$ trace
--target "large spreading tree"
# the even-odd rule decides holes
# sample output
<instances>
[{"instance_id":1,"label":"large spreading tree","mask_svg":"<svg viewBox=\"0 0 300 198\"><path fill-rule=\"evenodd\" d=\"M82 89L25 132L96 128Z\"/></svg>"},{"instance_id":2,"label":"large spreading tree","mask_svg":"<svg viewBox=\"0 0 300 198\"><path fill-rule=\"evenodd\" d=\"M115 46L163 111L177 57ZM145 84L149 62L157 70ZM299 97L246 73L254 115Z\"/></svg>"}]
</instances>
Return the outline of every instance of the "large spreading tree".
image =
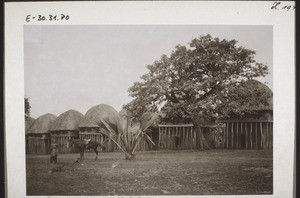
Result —
<instances>
[{"instance_id":1,"label":"large spreading tree","mask_svg":"<svg viewBox=\"0 0 300 198\"><path fill-rule=\"evenodd\" d=\"M132 113L138 117L147 111L161 111L169 117L187 117L191 119L197 132L197 142L198 148L209 148L201 130L201 126L205 120L210 120L219 118L227 115L231 108L235 108L238 103L234 103L229 96L231 96L235 87L250 79L268 74L268 67L261 63L255 62L255 51L237 45L237 41L215 38L208 34L194 39L186 46L177 45L170 56L164 55L152 64L147 66L149 72L142 76L140 82L135 82L133 86L129 88L129 93L133 100L124 107L134 112ZM257 99L258 104L260 99Z\"/></svg>"}]
</instances>

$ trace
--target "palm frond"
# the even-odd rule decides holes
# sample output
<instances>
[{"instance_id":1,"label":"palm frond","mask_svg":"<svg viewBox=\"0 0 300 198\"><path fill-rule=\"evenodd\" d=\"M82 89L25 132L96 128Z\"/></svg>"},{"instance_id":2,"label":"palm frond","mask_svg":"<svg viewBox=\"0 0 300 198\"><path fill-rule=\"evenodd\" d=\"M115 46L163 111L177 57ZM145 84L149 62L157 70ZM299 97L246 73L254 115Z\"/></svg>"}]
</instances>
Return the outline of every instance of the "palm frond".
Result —
<instances>
[{"instance_id":1,"label":"palm frond","mask_svg":"<svg viewBox=\"0 0 300 198\"><path fill-rule=\"evenodd\" d=\"M140 137L137 141L135 145L134 146L133 151L132 149L132 153L134 153L142 138Z\"/></svg>"},{"instance_id":2,"label":"palm frond","mask_svg":"<svg viewBox=\"0 0 300 198\"><path fill-rule=\"evenodd\" d=\"M144 135L154 146L155 144L149 136L145 133Z\"/></svg>"},{"instance_id":3,"label":"palm frond","mask_svg":"<svg viewBox=\"0 0 300 198\"><path fill-rule=\"evenodd\" d=\"M114 125L110 122L108 118L106 119L102 118L98 119L99 123L96 124L101 128L104 128L99 132L105 135L110 139L127 155L133 155L139 144L142 139L145 138L154 145L155 145L150 136L146 134L149 130L148 128L156 123L162 116L161 114L157 113L148 112L144 113L139 123L131 123L131 119L130 114L123 111L121 115L121 113L117 116L115 116ZM117 129L114 128L115 125L118 125ZM109 142L106 139L105 143Z\"/></svg>"},{"instance_id":4,"label":"palm frond","mask_svg":"<svg viewBox=\"0 0 300 198\"><path fill-rule=\"evenodd\" d=\"M164 116L160 113L146 112L142 115L141 122L141 130L143 131L147 130L150 126L154 125L154 123L158 121L161 117L162 117Z\"/></svg>"}]
</instances>

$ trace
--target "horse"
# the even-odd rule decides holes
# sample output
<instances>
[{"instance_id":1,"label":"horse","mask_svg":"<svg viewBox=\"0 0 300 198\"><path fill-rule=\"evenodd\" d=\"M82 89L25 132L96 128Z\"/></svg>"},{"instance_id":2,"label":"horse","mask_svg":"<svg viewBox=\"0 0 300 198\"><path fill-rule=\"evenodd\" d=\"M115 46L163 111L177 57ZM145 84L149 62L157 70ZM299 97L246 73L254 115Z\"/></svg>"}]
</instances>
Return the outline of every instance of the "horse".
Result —
<instances>
[{"instance_id":1,"label":"horse","mask_svg":"<svg viewBox=\"0 0 300 198\"><path fill-rule=\"evenodd\" d=\"M84 157L84 153L85 149L93 149L96 154L95 160L99 159L98 158L98 152L97 148L99 147L103 148L102 144L96 141L91 140L75 139L69 139L67 144L67 148L72 147L74 145L78 147L79 148L80 156L80 161L83 161Z\"/></svg>"}]
</instances>

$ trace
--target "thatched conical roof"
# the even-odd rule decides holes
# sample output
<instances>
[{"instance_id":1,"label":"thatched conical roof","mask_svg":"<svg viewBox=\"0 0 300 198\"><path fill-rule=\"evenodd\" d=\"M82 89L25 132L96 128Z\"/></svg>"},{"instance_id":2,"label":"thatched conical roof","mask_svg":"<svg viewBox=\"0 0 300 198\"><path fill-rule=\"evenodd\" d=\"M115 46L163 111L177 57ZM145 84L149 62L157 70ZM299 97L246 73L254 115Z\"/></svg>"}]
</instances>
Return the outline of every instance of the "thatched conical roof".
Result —
<instances>
[{"instance_id":1,"label":"thatched conical roof","mask_svg":"<svg viewBox=\"0 0 300 198\"><path fill-rule=\"evenodd\" d=\"M83 114L75 110L68 110L57 117L54 121L50 130L52 131L56 131L73 130L78 130L78 126L80 121L81 121L84 116Z\"/></svg>"},{"instance_id":2,"label":"thatched conical roof","mask_svg":"<svg viewBox=\"0 0 300 198\"><path fill-rule=\"evenodd\" d=\"M27 134L28 133L28 129L30 128L33 123L35 119L30 117L29 118L25 118L25 133Z\"/></svg>"},{"instance_id":3,"label":"thatched conical roof","mask_svg":"<svg viewBox=\"0 0 300 198\"><path fill-rule=\"evenodd\" d=\"M243 118L253 118L257 119L261 117L271 116L273 109L273 93L271 89L266 85L256 80L249 80L242 82L238 85L233 84L229 85L229 90L225 98L229 102L225 102L221 109L224 116L220 116L221 119L236 118L238 119ZM269 117L265 119L270 119Z\"/></svg>"},{"instance_id":4,"label":"thatched conical roof","mask_svg":"<svg viewBox=\"0 0 300 198\"><path fill-rule=\"evenodd\" d=\"M250 111L258 111L273 110L273 93L271 89L266 85L256 80L248 80L242 85L240 87L245 90L251 91L251 95L248 97L251 97L252 101L256 101L254 100L259 97L265 97L265 98L264 102L259 103L248 107Z\"/></svg>"},{"instance_id":5,"label":"thatched conical roof","mask_svg":"<svg viewBox=\"0 0 300 198\"><path fill-rule=\"evenodd\" d=\"M28 130L28 134L39 134L50 133L50 129L52 124L56 118L58 116L56 116L52 114L48 113L41 116L35 120L34 121L31 126Z\"/></svg>"},{"instance_id":6,"label":"thatched conical roof","mask_svg":"<svg viewBox=\"0 0 300 198\"><path fill-rule=\"evenodd\" d=\"M87 112L79 124L79 127L94 127L107 128L102 124L101 120L103 120L109 124L115 131L118 131L119 119L119 115L117 111L112 107L108 105L104 104L100 104L100 105L95 106L88 110Z\"/></svg>"},{"instance_id":7,"label":"thatched conical roof","mask_svg":"<svg viewBox=\"0 0 300 198\"><path fill-rule=\"evenodd\" d=\"M127 128L127 122L130 122L129 117L130 119L129 115L130 116L127 110L126 109L122 109L119 113L119 117L121 122L120 121L120 126L121 126L123 131L125 131Z\"/></svg>"}]
</instances>

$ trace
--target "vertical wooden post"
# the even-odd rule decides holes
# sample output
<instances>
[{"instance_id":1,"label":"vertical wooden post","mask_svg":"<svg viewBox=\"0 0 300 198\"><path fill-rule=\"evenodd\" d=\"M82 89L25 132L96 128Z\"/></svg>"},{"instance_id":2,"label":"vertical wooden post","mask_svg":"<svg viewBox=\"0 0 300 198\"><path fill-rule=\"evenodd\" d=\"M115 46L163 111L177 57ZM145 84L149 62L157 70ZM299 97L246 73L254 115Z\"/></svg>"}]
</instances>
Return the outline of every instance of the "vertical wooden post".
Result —
<instances>
[{"instance_id":1,"label":"vertical wooden post","mask_svg":"<svg viewBox=\"0 0 300 198\"><path fill-rule=\"evenodd\" d=\"M258 149L258 133L257 129L258 131L257 122L255 122L255 134L256 142L255 140L256 144L256 149Z\"/></svg>"},{"instance_id":2,"label":"vertical wooden post","mask_svg":"<svg viewBox=\"0 0 300 198\"><path fill-rule=\"evenodd\" d=\"M162 132L162 149L165 149L165 133L166 127L163 127Z\"/></svg>"},{"instance_id":3,"label":"vertical wooden post","mask_svg":"<svg viewBox=\"0 0 300 198\"><path fill-rule=\"evenodd\" d=\"M186 135L187 133L186 137L187 141L187 149L191 149L191 145L190 136L190 132L186 130Z\"/></svg>"},{"instance_id":4,"label":"vertical wooden post","mask_svg":"<svg viewBox=\"0 0 300 198\"><path fill-rule=\"evenodd\" d=\"M189 147L189 145L188 132L189 134L188 130L183 130L186 131L184 133L185 145L184 149L188 149ZM184 129L184 127L182 128Z\"/></svg>"},{"instance_id":5,"label":"vertical wooden post","mask_svg":"<svg viewBox=\"0 0 300 198\"><path fill-rule=\"evenodd\" d=\"M187 130L185 130L185 137L186 145L185 149L189 149L190 145L189 144L189 131Z\"/></svg>"},{"instance_id":6,"label":"vertical wooden post","mask_svg":"<svg viewBox=\"0 0 300 198\"><path fill-rule=\"evenodd\" d=\"M184 130L183 129L185 128L182 128L183 132L182 131L183 143L183 149L186 149L187 145L186 135L186 131Z\"/></svg>"},{"instance_id":7,"label":"vertical wooden post","mask_svg":"<svg viewBox=\"0 0 300 198\"><path fill-rule=\"evenodd\" d=\"M191 130L186 130L189 131L190 135L190 149L191 149L195 148L193 146L193 131Z\"/></svg>"},{"instance_id":8,"label":"vertical wooden post","mask_svg":"<svg viewBox=\"0 0 300 198\"><path fill-rule=\"evenodd\" d=\"M267 140L266 143L267 149L271 148L270 147L269 143L270 145L269 138L270 140L269 126L269 122L266 122L266 129L267 127L266 132L266 137L267 135L266 140Z\"/></svg>"},{"instance_id":9,"label":"vertical wooden post","mask_svg":"<svg viewBox=\"0 0 300 198\"><path fill-rule=\"evenodd\" d=\"M182 128L182 141L183 145L182 143L182 149L186 149L186 130L185 132L184 128Z\"/></svg>"},{"instance_id":10,"label":"vertical wooden post","mask_svg":"<svg viewBox=\"0 0 300 198\"><path fill-rule=\"evenodd\" d=\"M274 123L270 122L270 146L272 150L273 146L273 135L274 133L273 128L273 124Z\"/></svg>"},{"instance_id":11,"label":"vertical wooden post","mask_svg":"<svg viewBox=\"0 0 300 198\"><path fill-rule=\"evenodd\" d=\"M274 133L273 126L273 122L270 123L271 133L271 146L273 150L274 145L273 140L274 142Z\"/></svg>"},{"instance_id":12,"label":"vertical wooden post","mask_svg":"<svg viewBox=\"0 0 300 198\"><path fill-rule=\"evenodd\" d=\"M161 139L161 127L159 127L158 130L158 146L157 146L159 150L160 148L161 143L160 145Z\"/></svg>"},{"instance_id":13,"label":"vertical wooden post","mask_svg":"<svg viewBox=\"0 0 300 198\"><path fill-rule=\"evenodd\" d=\"M268 148L271 149L271 125L270 127L271 123L268 122Z\"/></svg>"},{"instance_id":14,"label":"vertical wooden post","mask_svg":"<svg viewBox=\"0 0 300 198\"><path fill-rule=\"evenodd\" d=\"M231 126L231 147L233 150L233 139L234 141L233 137L233 133L234 133L233 129L234 125L233 127L234 123L232 121Z\"/></svg>"},{"instance_id":15,"label":"vertical wooden post","mask_svg":"<svg viewBox=\"0 0 300 198\"><path fill-rule=\"evenodd\" d=\"M176 131L176 127L173 127L170 134L170 145L171 149L172 149L176 148L174 146L174 132Z\"/></svg>"},{"instance_id":16,"label":"vertical wooden post","mask_svg":"<svg viewBox=\"0 0 300 198\"><path fill-rule=\"evenodd\" d=\"M161 138L160 145L161 149L164 149L164 133L165 127L162 127L161 130Z\"/></svg>"},{"instance_id":17,"label":"vertical wooden post","mask_svg":"<svg viewBox=\"0 0 300 198\"><path fill-rule=\"evenodd\" d=\"M263 132L262 129L263 131L262 126L262 122L260 122L260 132L261 138L260 145L262 150L263 148L263 138L264 140L263 136Z\"/></svg>"},{"instance_id":18,"label":"vertical wooden post","mask_svg":"<svg viewBox=\"0 0 300 198\"><path fill-rule=\"evenodd\" d=\"M226 126L226 130L225 128L226 134L226 147L228 150L228 140L229 142L228 136L229 124L227 121Z\"/></svg>"},{"instance_id":19,"label":"vertical wooden post","mask_svg":"<svg viewBox=\"0 0 300 198\"><path fill-rule=\"evenodd\" d=\"M225 146L225 130L223 130L223 134L222 143L222 147L224 150Z\"/></svg>"},{"instance_id":20,"label":"vertical wooden post","mask_svg":"<svg viewBox=\"0 0 300 198\"><path fill-rule=\"evenodd\" d=\"M183 132L183 128L181 127L179 127L178 130L179 143L180 147L179 145L180 150L184 149L184 143Z\"/></svg>"},{"instance_id":21,"label":"vertical wooden post","mask_svg":"<svg viewBox=\"0 0 300 198\"><path fill-rule=\"evenodd\" d=\"M171 135L174 127L170 127L168 134L169 150L170 149L172 149L172 142Z\"/></svg>"},{"instance_id":22,"label":"vertical wooden post","mask_svg":"<svg viewBox=\"0 0 300 198\"><path fill-rule=\"evenodd\" d=\"M185 131L186 135L186 149L190 149L190 145L189 136L189 131L185 130L186 132ZM185 128L184 126L183 128Z\"/></svg>"},{"instance_id":23,"label":"vertical wooden post","mask_svg":"<svg viewBox=\"0 0 300 198\"><path fill-rule=\"evenodd\" d=\"M171 127L167 127L166 130L167 128L166 133L166 140L165 138L166 144L166 149L169 149L169 138L168 138Z\"/></svg>"},{"instance_id":24,"label":"vertical wooden post","mask_svg":"<svg viewBox=\"0 0 300 198\"><path fill-rule=\"evenodd\" d=\"M175 148L174 144L175 146L175 142L174 135L177 127L173 127L172 129L170 138L171 142L171 148L174 149Z\"/></svg>"},{"instance_id":25,"label":"vertical wooden post","mask_svg":"<svg viewBox=\"0 0 300 198\"><path fill-rule=\"evenodd\" d=\"M269 126L269 146L271 150L272 148L272 124L270 121Z\"/></svg>"},{"instance_id":26,"label":"vertical wooden post","mask_svg":"<svg viewBox=\"0 0 300 198\"><path fill-rule=\"evenodd\" d=\"M165 137L165 141L166 149L168 149L168 135L169 127L166 127Z\"/></svg>"},{"instance_id":27,"label":"vertical wooden post","mask_svg":"<svg viewBox=\"0 0 300 198\"><path fill-rule=\"evenodd\" d=\"M179 136L178 133L179 135L179 130L177 126L175 134L176 139L180 137ZM179 149L181 145L179 144L181 144L180 141L181 141L180 138L178 143L179 145L175 145L177 150L178 149ZM175 143L176 144L176 140Z\"/></svg>"},{"instance_id":28,"label":"vertical wooden post","mask_svg":"<svg viewBox=\"0 0 300 198\"><path fill-rule=\"evenodd\" d=\"M169 149L173 149L173 143L172 134L174 130L174 127L170 127L168 137L169 145Z\"/></svg>"},{"instance_id":29,"label":"vertical wooden post","mask_svg":"<svg viewBox=\"0 0 300 198\"><path fill-rule=\"evenodd\" d=\"M189 129L192 131L193 135L193 141L194 149L197 149L196 138L196 134L195 129L196 128L192 127Z\"/></svg>"},{"instance_id":30,"label":"vertical wooden post","mask_svg":"<svg viewBox=\"0 0 300 198\"><path fill-rule=\"evenodd\" d=\"M242 143L241 138L242 140L243 128L243 122L241 122L240 125L239 138L239 148L242 148L242 144L240 143Z\"/></svg>"},{"instance_id":31,"label":"vertical wooden post","mask_svg":"<svg viewBox=\"0 0 300 198\"><path fill-rule=\"evenodd\" d=\"M238 139L239 141L238 134L239 136L238 131L238 121L236 124L236 149L240 148L239 147L239 145L238 142L239 144Z\"/></svg>"},{"instance_id":32,"label":"vertical wooden post","mask_svg":"<svg viewBox=\"0 0 300 198\"><path fill-rule=\"evenodd\" d=\"M159 127L159 142L158 149L162 149L162 143L161 145L162 139L163 128L161 127Z\"/></svg>"},{"instance_id":33,"label":"vertical wooden post","mask_svg":"<svg viewBox=\"0 0 300 198\"><path fill-rule=\"evenodd\" d=\"M167 144L167 135L168 127L165 127L164 139L165 145L165 149L168 149Z\"/></svg>"},{"instance_id":34,"label":"vertical wooden post","mask_svg":"<svg viewBox=\"0 0 300 198\"><path fill-rule=\"evenodd\" d=\"M248 149L248 126L247 128L248 123L246 121L245 126L245 137L246 145L246 149Z\"/></svg>"},{"instance_id":35,"label":"vertical wooden post","mask_svg":"<svg viewBox=\"0 0 300 198\"><path fill-rule=\"evenodd\" d=\"M184 127L180 127L180 130L179 131L181 132L182 136L180 136L180 145L181 143L180 147L181 149L185 149L185 135L186 131Z\"/></svg>"}]
</instances>

